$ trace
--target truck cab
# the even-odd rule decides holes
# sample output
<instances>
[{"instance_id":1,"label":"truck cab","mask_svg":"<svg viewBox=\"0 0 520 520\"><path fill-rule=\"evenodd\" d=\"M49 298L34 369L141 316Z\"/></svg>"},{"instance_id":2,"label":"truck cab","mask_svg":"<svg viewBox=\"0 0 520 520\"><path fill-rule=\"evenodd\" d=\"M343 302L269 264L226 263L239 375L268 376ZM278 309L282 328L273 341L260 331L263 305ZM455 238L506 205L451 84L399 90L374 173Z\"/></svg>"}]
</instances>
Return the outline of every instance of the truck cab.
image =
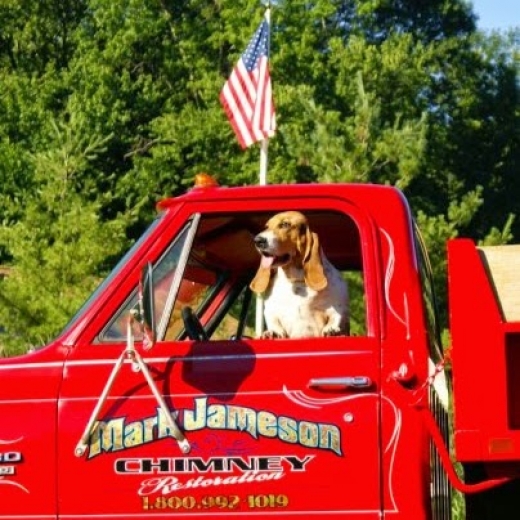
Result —
<instances>
[{"instance_id":1,"label":"truck cab","mask_svg":"<svg viewBox=\"0 0 520 520\"><path fill-rule=\"evenodd\" d=\"M319 518L326 515L353 520L448 518L449 496L441 476L433 476L429 432L408 399L419 389L442 356L428 259L404 196L392 187L352 184L221 187L210 184L159 203L157 218L53 342L25 355L0 360L0 496L2 500L0 518L105 519L237 516ZM273 214L293 209L305 214L327 257L350 284L350 335L297 339L262 339L262 301L248 287L260 261L252 240ZM445 387L426 396L428 403L445 422ZM148 312L147 328L140 321L144 297ZM432 493L442 505L432 510Z\"/></svg>"}]
</instances>

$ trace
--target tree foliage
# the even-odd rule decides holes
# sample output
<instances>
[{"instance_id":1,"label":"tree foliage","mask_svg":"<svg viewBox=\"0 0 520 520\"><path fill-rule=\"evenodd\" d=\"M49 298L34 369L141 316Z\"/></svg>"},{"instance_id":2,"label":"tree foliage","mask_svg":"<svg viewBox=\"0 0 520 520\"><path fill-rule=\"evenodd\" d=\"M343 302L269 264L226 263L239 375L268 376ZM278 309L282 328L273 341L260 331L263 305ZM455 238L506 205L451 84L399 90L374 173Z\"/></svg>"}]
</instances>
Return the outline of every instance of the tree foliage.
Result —
<instances>
[{"instance_id":1,"label":"tree foliage","mask_svg":"<svg viewBox=\"0 0 520 520\"><path fill-rule=\"evenodd\" d=\"M258 147L241 151L219 103L218 93L264 13L257 0L230 1L184 0L42 0L38 2L6 0L0 3L0 76L3 88L0 94L0 216L0 263L12 265L12 275L0 284L0 322L19 345L42 343L54 336L99 278L152 218L157 199L182 193L199 170L213 172L226 186L258 183ZM506 34L481 34L475 30L475 16L464 0L317 0L313 2L277 1L272 9L271 64L278 128L269 146L269 182L383 182L400 187L410 200L430 250L441 295L444 300L445 241L462 234L480 241L503 242L520 239L519 198L519 30Z\"/></svg>"},{"instance_id":2,"label":"tree foliage","mask_svg":"<svg viewBox=\"0 0 520 520\"><path fill-rule=\"evenodd\" d=\"M36 153L30 157L34 170L34 190L23 199L24 208L23 217L0 228L0 242L9 253L13 266L12 271L2 283L0 294L0 321L7 329L4 346L15 350L22 338L26 345L37 346L49 340L56 332L56 327L62 327L84 300L86 295L100 283L100 275L112 257L120 252L121 245L125 243L125 231L128 218L124 216L103 223L100 218L101 203L107 197L95 197L92 201L86 200L78 186L83 186L82 174L90 161L102 150L105 140L83 135L72 123L61 124L53 123L54 145L50 150ZM17 206L19 201L12 200L10 206Z\"/></svg>"}]
</instances>

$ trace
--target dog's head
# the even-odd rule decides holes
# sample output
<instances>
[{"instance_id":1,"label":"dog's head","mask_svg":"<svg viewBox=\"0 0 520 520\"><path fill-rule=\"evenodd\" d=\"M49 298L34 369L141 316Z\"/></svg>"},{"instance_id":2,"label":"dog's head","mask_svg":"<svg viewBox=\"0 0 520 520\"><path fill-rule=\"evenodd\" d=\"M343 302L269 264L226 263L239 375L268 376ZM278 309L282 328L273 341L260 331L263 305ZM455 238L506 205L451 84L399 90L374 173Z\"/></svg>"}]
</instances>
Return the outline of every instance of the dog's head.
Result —
<instances>
[{"instance_id":1,"label":"dog's head","mask_svg":"<svg viewBox=\"0 0 520 520\"><path fill-rule=\"evenodd\" d=\"M294 211L279 213L270 218L266 224L266 229L255 236L254 241L256 247L261 256L261 262L256 274L250 285L253 292L262 293L267 289L272 271L279 267L285 267L291 264L303 270L305 282L311 288L318 291L324 289L328 283L325 276L320 254L320 246L318 236L310 230L307 219L302 213Z\"/></svg>"}]
</instances>

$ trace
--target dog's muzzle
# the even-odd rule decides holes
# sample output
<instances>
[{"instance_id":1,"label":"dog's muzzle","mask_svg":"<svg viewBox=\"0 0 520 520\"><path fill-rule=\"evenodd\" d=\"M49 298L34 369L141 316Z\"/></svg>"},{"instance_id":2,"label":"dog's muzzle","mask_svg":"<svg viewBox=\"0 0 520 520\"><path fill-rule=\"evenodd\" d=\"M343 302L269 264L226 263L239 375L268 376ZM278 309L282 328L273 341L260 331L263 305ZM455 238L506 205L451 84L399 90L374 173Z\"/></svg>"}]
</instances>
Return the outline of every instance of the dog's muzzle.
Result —
<instances>
[{"instance_id":1,"label":"dog's muzzle","mask_svg":"<svg viewBox=\"0 0 520 520\"><path fill-rule=\"evenodd\" d=\"M265 250L268 246L268 240L264 237L260 235L256 235L254 239L254 243L257 248L260 252Z\"/></svg>"},{"instance_id":2,"label":"dog's muzzle","mask_svg":"<svg viewBox=\"0 0 520 520\"><path fill-rule=\"evenodd\" d=\"M260 234L254 238L254 243L261 256L261 263L262 267L267 268L272 268L280 266L285 264L289 262L291 257L289 254L278 256L269 252L269 240Z\"/></svg>"}]
</instances>

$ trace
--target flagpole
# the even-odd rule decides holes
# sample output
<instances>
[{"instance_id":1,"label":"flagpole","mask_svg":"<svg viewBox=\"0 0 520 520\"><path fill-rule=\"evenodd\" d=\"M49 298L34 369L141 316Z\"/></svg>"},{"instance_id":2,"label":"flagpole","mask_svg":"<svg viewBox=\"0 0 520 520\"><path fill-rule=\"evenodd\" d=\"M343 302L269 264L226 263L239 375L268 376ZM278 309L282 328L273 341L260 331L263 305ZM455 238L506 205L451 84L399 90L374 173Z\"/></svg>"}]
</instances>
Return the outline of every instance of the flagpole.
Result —
<instances>
[{"instance_id":1,"label":"flagpole","mask_svg":"<svg viewBox=\"0 0 520 520\"><path fill-rule=\"evenodd\" d=\"M268 154L268 150L269 138L265 137L261 142L260 158L259 181L259 185L267 185L267 174ZM268 47L268 56L270 59L270 0L266 4L266 10L264 16L269 28Z\"/></svg>"},{"instance_id":2,"label":"flagpole","mask_svg":"<svg viewBox=\"0 0 520 520\"><path fill-rule=\"evenodd\" d=\"M259 185L267 185L267 176L268 154L268 149L269 139L265 137L261 142L260 157L259 180Z\"/></svg>"},{"instance_id":3,"label":"flagpole","mask_svg":"<svg viewBox=\"0 0 520 520\"><path fill-rule=\"evenodd\" d=\"M269 138L265 138L261 141L260 160L259 183L261 185L267 185L267 176L268 148ZM255 327L256 337L262 337L264 326L264 302L263 295L258 294L256 300L256 325Z\"/></svg>"},{"instance_id":4,"label":"flagpole","mask_svg":"<svg viewBox=\"0 0 520 520\"><path fill-rule=\"evenodd\" d=\"M268 150L269 138L265 138L261 141L259 175L259 185L267 185ZM263 295L257 295L256 302L255 331L257 337L262 337L264 326L264 302ZM266 5L265 18L270 29L270 2L268 1ZM270 34L269 33L268 43L270 51ZM270 52L268 54L270 58Z\"/></svg>"}]
</instances>

